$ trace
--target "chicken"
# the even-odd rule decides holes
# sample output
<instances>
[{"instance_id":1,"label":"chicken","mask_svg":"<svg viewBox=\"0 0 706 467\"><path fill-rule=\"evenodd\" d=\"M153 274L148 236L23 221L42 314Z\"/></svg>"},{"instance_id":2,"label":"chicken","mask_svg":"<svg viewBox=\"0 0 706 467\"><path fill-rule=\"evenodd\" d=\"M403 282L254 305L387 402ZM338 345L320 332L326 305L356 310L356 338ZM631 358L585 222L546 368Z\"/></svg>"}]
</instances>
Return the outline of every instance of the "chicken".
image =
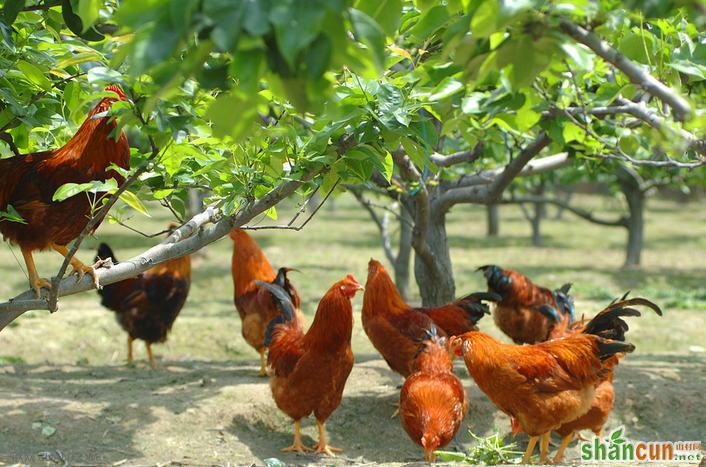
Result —
<instances>
[{"instance_id":1,"label":"chicken","mask_svg":"<svg viewBox=\"0 0 706 467\"><path fill-rule=\"evenodd\" d=\"M314 413L319 432L319 442L314 446L315 452L334 456L333 451L341 451L328 445L323 424L341 403L344 386L353 366L354 360L351 344L353 321L351 300L357 291L364 289L350 274L330 288L321 300L310 328L305 334L301 323L296 317L295 308L288 293L276 285L256 280L258 285L272 292L282 314L268 325L268 343L269 349L267 362L274 372L270 379L270 385L276 405L295 421L295 437L293 445L282 450L303 452L313 450L302 443L300 433L300 419Z\"/></svg>"},{"instance_id":2,"label":"chicken","mask_svg":"<svg viewBox=\"0 0 706 467\"><path fill-rule=\"evenodd\" d=\"M399 406L400 418L403 428L414 442L424 448L426 461L435 462L435 455L434 451L446 447L456 435L464 419L468 406L466 394L461 382L453 373L453 366L446 349L446 338L439 338L433 325L426 338L422 343L413 364L413 373L407 377L401 389Z\"/></svg>"},{"instance_id":3,"label":"chicken","mask_svg":"<svg viewBox=\"0 0 706 467\"><path fill-rule=\"evenodd\" d=\"M450 339L449 351L464 358L467 369L480 389L505 413L512 417L513 430L526 432L531 438L522 463L528 463L538 436L542 436L540 462L549 462L547 455L550 432L583 415L588 411L596 397L596 386L611 374L611 368L605 363L614 355L621 352L631 352L635 349L632 344L624 342L627 325L620 316L639 316L640 312L628 306L635 305L647 306L662 316L661 308L646 299L637 298L614 303L601 312L579 331L568 337L531 345L517 346L503 343L481 332L470 332Z\"/></svg>"},{"instance_id":4,"label":"chicken","mask_svg":"<svg viewBox=\"0 0 706 467\"><path fill-rule=\"evenodd\" d=\"M151 348L151 344L165 341L168 333L186 301L190 286L191 263L190 254L163 262L134 278L103 286L98 292L101 297L101 304L116 313L116 320L128 334L128 363L133 361L132 343L136 338L145 341L150 362L153 367L157 366ZM96 260L105 260L109 258L116 262L114 254L108 245L101 243Z\"/></svg>"},{"instance_id":5,"label":"chicken","mask_svg":"<svg viewBox=\"0 0 706 467\"><path fill-rule=\"evenodd\" d=\"M268 323L280 313L269 291L256 284L255 280L270 283L274 281L284 288L290 296L296 310L297 318L301 323L303 329L306 324L304 316L300 309L301 301L299 294L286 277L286 272L292 269L281 268L277 275L258 245L248 233L241 229L237 229L230 234L233 241L232 272L234 287L234 303L242 321L242 334L248 344L260 353L261 367L260 376L267 376L265 360L265 353L266 349L263 343Z\"/></svg>"},{"instance_id":6,"label":"chicken","mask_svg":"<svg viewBox=\"0 0 706 467\"><path fill-rule=\"evenodd\" d=\"M493 313L495 324L517 344L526 343L533 344L547 340L551 331L566 313L559 314L556 310L563 310L569 313L573 321L573 298L567 294L572 284L568 283L555 291L536 285L528 278L518 272L493 265L487 265L477 269L483 271L488 284L488 290L499 294L502 298L497 304ZM538 311L537 307L542 305L549 305L554 311L552 320Z\"/></svg>"},{"instance_id":7,"label":"chicken","mask_svg":"<svg viewBox=\"0 0 706 467\"><path fill-rule=\"evenodd\" d=\"M0 211L7 211L10 205L24 219L24 223L5 221L0 223L0 231L5 239L19 246L27 266L30 285L40 298L42 287L49 289L51 285L49 280L39 277L32 255L33 251L42 251L51 248L66 257L69 252L67 244L77 238L86 227L91 216L91 205L85 193L80 193L60 202L51 200L58 187L70 182L80 184L96 180L103 181L113 178L121 185L125 178L110 166L114 164L123 169L129 169L130 150L125 134L121 131L116 138L110 135L117 128L117 122L108 116L97 116L110 110L114 102L127 99L117 86L109 86L105 89L114 92L118 95L101 99L72 138L60 149L15 156L0 160ZM86 272L92 276L98 289L98 280L93 267L85 265L74 256L70 262L73 269L70 274L77 273L80 281ZM93 230L98 228L100 221Z\"/></svg>"},{"instance_id":8,"label":"chicken","mask_svg":"<svg viewBox=\"0 0 706 467\"><path fill-rule=\"evenodd\" d=\"M553 430L562 437L562 442L553 460L555 464L563 459L563 453L578 431L589 429L597 436L602 437L602 430L612 410L614 401L613 375L612 370L624 356L624 352L614 355L603 363L611 372L606 379L600 382L596 387L596 396L587 413L570 422L564 423L559 429ZM584 324L583 320L574 322L567 321L566 315L550 334L550 339L557 339L566 338L580 331ZM628 294L625 294L621 300L625 300Z\"/></svg>"},{"instance_id":9,"label":"chicken","mask_svg":"<svg viewBox=\"0 0 706 467\"><path fill-rule=\"evenodd\" d=\"M500 296L490 293L479 293L469 295L444 306L435 308L413 308L405 303L384 267L378 261L370 259L362 312L362 323L365 331L374 346L384 358L391 369L406 378L412 373L413 360L424 337L431 324L435 324L441 337L460 334L476 329L475 323L489 312L487 307L480 300L499 300Z\"/></svg>"}]
</instances>

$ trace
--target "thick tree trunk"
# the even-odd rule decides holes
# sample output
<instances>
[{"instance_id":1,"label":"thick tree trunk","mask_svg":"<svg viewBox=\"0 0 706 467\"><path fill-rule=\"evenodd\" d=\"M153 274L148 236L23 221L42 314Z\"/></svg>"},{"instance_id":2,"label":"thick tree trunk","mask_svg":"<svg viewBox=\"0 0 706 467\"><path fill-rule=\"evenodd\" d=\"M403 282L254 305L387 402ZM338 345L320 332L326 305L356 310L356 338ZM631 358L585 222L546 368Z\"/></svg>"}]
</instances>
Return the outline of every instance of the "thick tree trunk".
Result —
<instances>
[{"instance_id":1,"label":"thick tree trunk","mask_svg":"<svg viewBox=\"0 0 706 467\"><path fill-rule=\"evenodd\" d=\"M619 185L626 198L628 204L630 215L627 226L628 232L627 252L625 266L630 266L639 265L641 260L641 253L643 245L645 193L642 188L643 182L637 173L633 170L627 170L619 165L617 172Z\"/></svg>"},{"instance_id":2,"label":"thick tree trunk","mask_svg":"<svg viewBox=\"0 0 706 467\"><path fill-rule=\"evenodd\" d=\"M398 252L394 266L395 270L395 283L399 292L406 302L411 298L410 279L410 263L412 248L411 243L413 218L404 206L400 206L401 216L404 220L400 220L400 242Z\"/></svg>"},{"instance_id":3,"label":"thick tree trunk","mask_svg":"<svg viewBox=\"0 0 706 467\"><path fill-rule=\"evenodd\" d=\"M487 237L497 237L499 234L499 221L500 223L499 214L499 204L492 204L487 206Z\"/></svg>"},{"instance_id":4,"label":"thick tree trunk","mask_svg":"<svg viewBox=\"0 0 706 467\"><path fill-rule=\"evenodd\" d=\"M449 245L445 227L445 214L432 213L426 235L426 242L435 260L435 268L430 268L415 254L415 275L422 299L422 305L426 307L434 307L446 304L455 299L455 286L449 249Z\"/></svg>"}]
</instances>

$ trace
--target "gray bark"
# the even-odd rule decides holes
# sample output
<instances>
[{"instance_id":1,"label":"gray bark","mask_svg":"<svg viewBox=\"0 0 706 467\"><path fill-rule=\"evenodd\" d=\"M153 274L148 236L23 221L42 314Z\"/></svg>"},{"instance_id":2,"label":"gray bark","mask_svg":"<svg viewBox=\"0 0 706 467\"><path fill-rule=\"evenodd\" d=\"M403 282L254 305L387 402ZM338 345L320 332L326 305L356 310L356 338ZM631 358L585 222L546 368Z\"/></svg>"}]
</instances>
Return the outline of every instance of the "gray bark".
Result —
<instances>
[{"instance_id":1,"label":"gray bark","mask_svg":"<svg viewBox=\"0 0 706 467\"><path fill-rule=\"evenodd\" d=\"M428 249L435 262L435 268L429 268L419 256L415 256L415 275L422 299L422 307L434 307L446 304L455 299L455 285L450 256L448 240L445 227L445 214L435 214L430 220L426 233L426 241Z\"/></svg>"},{"instance_id":2,"label":"gray bark","mask_svg":"<svg viewBox=\"0 0 706 467\"><path fill-rule=\"evenodd\" d=\"M643 245L644 231L644 209L646 196L643 188L644 182L634 169L627 169L618 165L617 175L620 188L626 198L630 214L627 220L628 237L625 267L639 265L641 261L641 253Z\"/></svg>"},{"instance_id":3,"label":"gray bark","mask_svg":"<svg viewBox=\"0 0 706 467\"><path fill-rule=\"evenodd\" d=\"M497 237L499 234L499 225L500 221L499 216L499 204L492 204L487 206L487 233L488 237Z\"/></svg>"}]
</instances>

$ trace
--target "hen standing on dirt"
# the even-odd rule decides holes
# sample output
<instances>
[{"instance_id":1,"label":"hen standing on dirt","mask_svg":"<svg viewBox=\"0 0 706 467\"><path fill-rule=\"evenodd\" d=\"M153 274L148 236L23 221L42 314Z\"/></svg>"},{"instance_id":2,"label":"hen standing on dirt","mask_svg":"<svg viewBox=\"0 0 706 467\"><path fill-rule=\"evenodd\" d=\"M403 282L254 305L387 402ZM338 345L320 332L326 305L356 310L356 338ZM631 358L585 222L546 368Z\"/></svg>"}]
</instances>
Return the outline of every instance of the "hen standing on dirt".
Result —
<instances>
[{"instance_id":1,"label":"hen standing on dirt","mask_svg":"<svg viewBox=\"0 0 706 467\"><path fill-rule=\"evenodd\" d=\"M125 133L121 131L116 140L111 134L117 126L117 122L109 116L97 116L110 110L114 101L127 99L120 89L115 86L108 86L106 90L115 92L117 97L104 97L91 112L73 137L62 147L56 150L20 155L0 160L0 211L7 211L10 204L26 223L4 221L0 222L0 233L13 244L19 245L27 266L30 284L40 298L42 287L49 289L51 285L48 280L39 277L32 255L32 251L42 251L51 248L66 257L69 252L66 245L78 237L87 225L91 214L91 206L85 193L80 193L60 202L51 200L59 187L67 183L85 183L97 180L105 182L108 178L115 178L120 186L124 181L123 175L109 168L112 164L128 170L130 153ZM70 263L73 268L71 274L78 273L79 281L87 271L98 287L95 270L73 257ZM100 221L93 230L98 228Z\"/></svg>"},{"instance_id":2,"label":"hen standing on dirt","mask_svg":"<svg viewBox=\"0 0 706 467\"><path fill-rule=\"evenodd\" d=\"M468 406L465 391L461 382L453 373L453 366L445 346L446 338L439 338L433 326L422 343L414 362L414 371L405 381L401 389L399 407L401 425L413 441L424 448L426 462L436 462L434 451L446 447L456 435L464 419Z\"/></svg>"},{"instance_id":3,"label":"hen standing on dirt","mask_svg":"<svg viewBox=\"0 0 706 467\"><path fill-rule=\"evenodd\" d=\"M278 407L295 421L295 437L293 445L283 451L295 450L303 454L305 450L313 450L303 445L300 434L300 420L314 412L319 432L319 441L314 452L334 456L333 451L341 451L328 445L323 424L341 403L343 390L354 363L351 341L353 322L351 299L362 287L350 274L332 286L320 301L316 314L306 335L297 317L290 298L280 287L260 281L256 283L270 290L278 302L282 315L271 322L267 329L269 350L268 365L275 371L270 380L273 397Z\"/></svg>"},{"instance_id":4,"label":"hen standing on dirt","mask_svg":"<svg viewBox=\"0 0 706 467\"><path fill-rule=\"evenodd\" d=\"M181 257L162 262L134 278L127 279L113 284L106 285L98 291L103 306L116 312L116 319L128 335L128 363L133 362L132 344L135 339L141 339L145 341L151 365L157 367L151 348L151 344L165 341L168 333L186 301L190 286L191 260L189 254ZM113 253L106 243L101 243L96 260L111 258L116 261Z\"/></svg>"},{"instance_id":5,"label":"hen standing on dirt","mask_svg":"<svg viewBox=\"0 0 706 467\"><path fill-rule=\"evenodd\" d=\"M501 296L502 300L498 301L493 314L496 325L517 344L527 343L533 344L547 340L551 331L563 319L557 310L563 313L569 313L573 321L573 298L568 294L571 284L567 283L559 289L554 291L536 285L527 277L511 269L503 269L494 265L487 265L477 269L483 271L487 281L489 292L495 292ZM553 312L552 315L543 314L536 308L544 305L549 305L545 310Z\"/></svg>"},{"instance_id":6,"label":"hen standing on dirt","mask_svg":"<svg viewBox=\"0 0 706 467\"><path fill-rule=\"evenodd\" d=\"M264 343L266 329L269 322L280 314L270 293L254 281L259 281L278 284L286 290L291 299L302 328L306 325L303 313L299 310L301 301L298 293L286 277L287 268L281 268L277 275L257 243L247 232L241 229L235 229L230 236L234 243L232 259L232 275L234 286L234 303L242 321L242 334L248 344L260 353L261 361L260 376L267 376L265 361L265 353L266 349Z\"/></svg>"}]
</instances>

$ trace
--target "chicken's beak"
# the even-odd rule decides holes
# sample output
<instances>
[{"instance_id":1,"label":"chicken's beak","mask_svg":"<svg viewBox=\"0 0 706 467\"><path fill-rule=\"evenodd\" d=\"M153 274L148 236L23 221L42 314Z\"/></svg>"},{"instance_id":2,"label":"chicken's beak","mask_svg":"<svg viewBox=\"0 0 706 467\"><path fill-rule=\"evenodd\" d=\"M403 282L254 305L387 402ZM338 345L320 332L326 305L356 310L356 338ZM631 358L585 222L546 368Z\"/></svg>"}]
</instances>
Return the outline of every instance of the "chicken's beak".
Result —
<instances>
[{"instance_id":1,"label":"chicken's beak","mask_svg":"<svg viewBox=\"0 0 706 467\"><path fill-rule=\"evenodd\" d=\"M449 358L452 362L456 356L462 356L461 350L461 346L464 341L456 336L451 336L449 340L448 351Z\"/></svg>"}]
</instances>

